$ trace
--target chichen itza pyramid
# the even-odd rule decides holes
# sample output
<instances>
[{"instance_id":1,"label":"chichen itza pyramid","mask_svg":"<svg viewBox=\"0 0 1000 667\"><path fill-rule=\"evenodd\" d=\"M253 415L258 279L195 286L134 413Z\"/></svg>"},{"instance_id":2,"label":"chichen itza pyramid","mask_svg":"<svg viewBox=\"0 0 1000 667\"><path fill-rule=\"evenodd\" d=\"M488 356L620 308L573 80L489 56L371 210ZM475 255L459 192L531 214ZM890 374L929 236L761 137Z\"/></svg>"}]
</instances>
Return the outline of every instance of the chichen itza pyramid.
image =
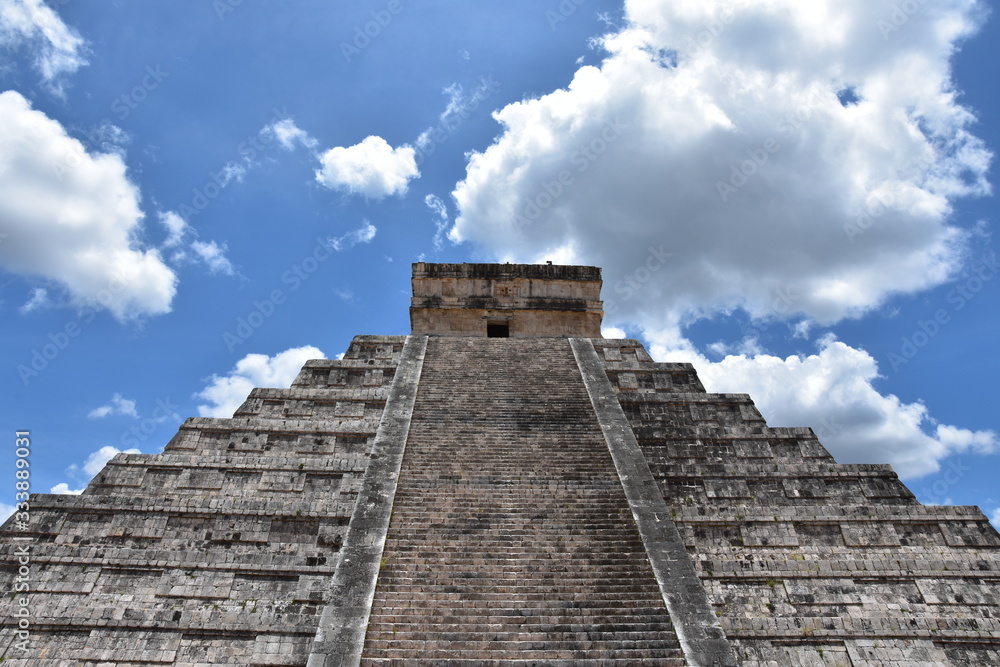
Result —
<instances>
[{"instance_id":1,"label":"chichen itza pyramid","mask_svg":"<svg viewBox=\"0 0 1000 667\"><path fill-rule=\"evenodd\" d=\"M3 667L103 666L580 665L916 666L1000 664L1000 537L977 507L922 506L887 465L838 465L809 428L771 428L746 394L707 394L691 364L655 363L637 340L601 338L600 268L579 266L417 263L413 268L412 333L407 336L357 336L342 360L310 360L290 389L255 389L231 419L188 418L160 455L117 455L79 496L32 494L30 642L18 636L16 532L10 520L2 529L5 555L0 654Z\"/></svg>"}]
</instances>

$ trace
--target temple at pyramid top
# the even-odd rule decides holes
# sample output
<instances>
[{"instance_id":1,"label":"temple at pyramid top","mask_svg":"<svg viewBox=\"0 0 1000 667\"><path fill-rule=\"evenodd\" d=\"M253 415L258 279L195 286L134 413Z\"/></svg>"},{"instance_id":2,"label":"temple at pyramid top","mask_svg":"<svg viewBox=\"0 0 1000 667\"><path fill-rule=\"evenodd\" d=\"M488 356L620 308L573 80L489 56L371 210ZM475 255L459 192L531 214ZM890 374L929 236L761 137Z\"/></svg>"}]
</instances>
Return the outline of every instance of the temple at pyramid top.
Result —
<instances>
[{"instance_id":1,"label":"temple at pyramid top","mask_svg":"<svg viewBox=\"0 0 1000 667\"><path fill-rule=\"evenodd\" d=\"M413 292L410 310L411 327L414 334L495 337L565 337L600 338L603 312L600 294L602 284L600 268L591 266L508 264L454 264L421 262L413 264L412 288Z\"/></svg>"}]
</instances>

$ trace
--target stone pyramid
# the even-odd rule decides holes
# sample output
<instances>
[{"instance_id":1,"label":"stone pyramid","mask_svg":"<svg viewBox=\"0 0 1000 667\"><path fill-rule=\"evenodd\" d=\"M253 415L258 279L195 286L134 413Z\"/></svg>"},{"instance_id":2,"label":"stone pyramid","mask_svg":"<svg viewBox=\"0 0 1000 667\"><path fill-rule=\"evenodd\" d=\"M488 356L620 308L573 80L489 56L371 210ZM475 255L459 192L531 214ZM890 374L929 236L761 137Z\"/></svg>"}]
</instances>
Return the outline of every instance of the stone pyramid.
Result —
<instances>
[{"instance_id":1,"label":"stone pyramid","mask_svg":"<svg viewBox=\"0 0 1000 667\"><path fill-rule=\"evenodd\" d=\"M231 419L188 419L160 455L117 455L79 496L32 495L29 531L3 525L5 595L0 602L2 666L222 665L331 667L345 665L890 665L1000 665L1000 537L977 507L922 507L887 465L838 465L808 428L769 428L746 394L707 394L690 364L654 363L638 341L601 339L600 268L572 266L415 263L410 336L356 336L342 360L310 360L290 389L255 389ZM29 592L18 592L18 553L30 548ZM18 629L23 599L31 615Z\"/></svg>"}]
</instances>

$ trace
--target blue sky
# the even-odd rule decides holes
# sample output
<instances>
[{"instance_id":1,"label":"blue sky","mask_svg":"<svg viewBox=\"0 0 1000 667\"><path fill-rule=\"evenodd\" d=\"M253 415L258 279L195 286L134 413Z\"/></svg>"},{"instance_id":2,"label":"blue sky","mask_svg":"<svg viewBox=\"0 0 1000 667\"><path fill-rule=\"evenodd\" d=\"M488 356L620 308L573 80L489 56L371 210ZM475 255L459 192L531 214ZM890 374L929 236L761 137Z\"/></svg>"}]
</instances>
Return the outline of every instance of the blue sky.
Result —
<instances>
[{"instance_id":1,"label":"blue sky","mask_svg":"<svg viewBox=\"0 0 1000 667\"><path fill-rule=\"evenodd\" d=\"M993 155L1000 142L995 66L1000 41L990 5L972 0L816 0L671 0L453 3L394 0L345 4L313 0L99 2L7 0L0 5L0 313L3 317L4 421L12 431L31 430L34 491L77 492L115 451L159 452L186 416L228 416L253 386L287 386L305 358L341 355L354 334L407 334L410 263L417 261L555 261L604 267L607 334L640 337L656 358L694 362L709 390L750 393L772 425L811 425L840 462L891 462L923 502L980 505L995 521L1000 514L996 335L998 302Z\"/></svg>"}]
</instances>

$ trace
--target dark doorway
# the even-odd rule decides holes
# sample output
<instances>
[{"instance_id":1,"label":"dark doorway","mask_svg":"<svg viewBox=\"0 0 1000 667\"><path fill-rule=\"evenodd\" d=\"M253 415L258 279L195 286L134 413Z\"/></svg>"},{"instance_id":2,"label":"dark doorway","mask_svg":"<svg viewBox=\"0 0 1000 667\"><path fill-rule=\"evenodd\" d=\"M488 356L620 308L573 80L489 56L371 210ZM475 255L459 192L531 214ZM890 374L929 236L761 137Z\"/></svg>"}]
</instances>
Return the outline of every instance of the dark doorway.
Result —
<instances>
[{"instance_id":1,"label":"dark doorway","mask_svg":"<svg viewBox=\"0 0 1000 667\"><path fill-rule=\"evenodd\" d=\"M509 337L509 323L487 323L487 337Z\"/></svg>"}]
</instances>

